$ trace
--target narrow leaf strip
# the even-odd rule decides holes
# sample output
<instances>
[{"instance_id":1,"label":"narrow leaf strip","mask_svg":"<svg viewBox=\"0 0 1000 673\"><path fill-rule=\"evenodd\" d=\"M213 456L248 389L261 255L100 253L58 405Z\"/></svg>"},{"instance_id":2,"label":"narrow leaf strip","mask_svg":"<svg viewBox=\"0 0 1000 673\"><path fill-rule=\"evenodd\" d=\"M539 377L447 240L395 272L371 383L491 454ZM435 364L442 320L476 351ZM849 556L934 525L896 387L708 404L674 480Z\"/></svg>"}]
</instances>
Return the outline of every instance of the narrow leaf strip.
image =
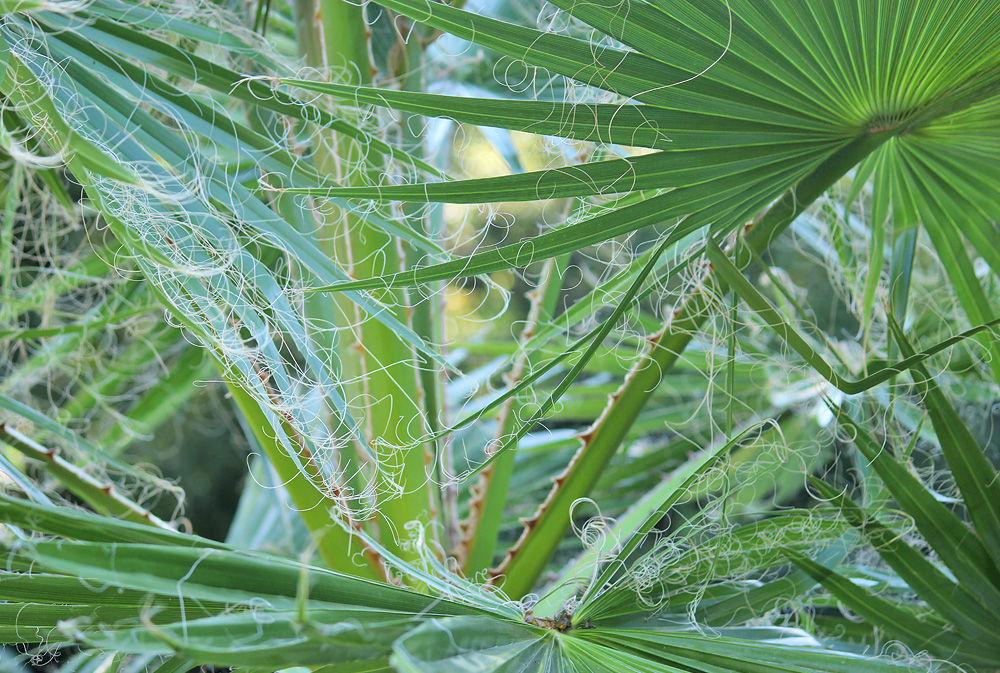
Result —
<instances>
[{"instance_id":1,"label":"narrow leaf strip","mask_svg":"<svg viewBox=\"0 0 1000 673\"><path fill-rule=\"evenodd\" d=\"M995 628L988 626L1000 620L1000 614L983 605L959 583L950 579L918 550L904 541L899 531L891 529L839 491L822 480L810 477L810 482L828 502L838 509L847 521L865 536L888 565L930 606L956 626L967 637L986 642L995 640L1000 647L1000 639Z\"/></svg>"},{"instance_id":2,"label":"narrow leaf strip","mask_svg":"<svg viewBox=\"0 0 1000 673\"><path fill-rule=\"evenodd\" d=\"M978 534L998 565L1000 565L1000 477L954 408L947 400L927 370L921 364L914 368L913 378L924 399L925 404L943 453L965 502L966 510ZM913 350L902 329L895 320L890 319L890 328L902 354L910 356Z\"/></svg>"},{"instance_id":3,"label":"narrow leaf strip","mask_svg":"<svg viewBox=\"0 0 1000 673\"><path fill-rule=\"evenodd\" d=\"M604 569L594 582L590 584L580 601L580 606L574 614L574 622L585 620L589 617L587 605L612 579L617 573L626 568L633 553L668 511L683 498L691 494L691 486L726 455L732 449L739 444L749 435L766 425L771 421L762 421L746 428L734 437L704 452L673 472L664 482L641 501L642 508L651 510L642 523L634 529L614 558L604 564Z\"/></svg>"},{"instance_id":4,"label":"narrow leaf strip","mask_svg":"<svg viewBox=\"0 0 1000 673\"><path fill-rule=\"evenodd\" d=\"M105 543L117 543L121 542L154 545L226 548L223 544L193 535L180 533L170 529L158 528L144 524L102 516L83 510L40 503L34 503L0 493L0 521L26 529L69 539Z\"/></svg>"},{"instance_id":5,"label":"narrow leaf strip","mask_svg":"<svg viewBox=\"0 0 1000 673\"><path fill-rule=\"evenodd\" d=\"M460 477L464 480L476 474L492 463L505 452L515 447L520 440L539 422L543 419L576 379L627 310L631 309L634 298L654 267L659 257L666 249L670 243L669 237L663 240L643 270L637 277L618 305L597 331L587 349L549 396L532 416L521 424L517 430L506 437L503 443L488 459Z\"/></svg>"},{"instance_id":6,"label":"narrow leaf strip","mask_svg":"<svg viewBox=\"0 0 1000 673\"><path fill-rule=\"evenodd\" d=\"M815 371L841 391L851 395L866 391L910 369L915 369L927 359L966 339L1000 326L1000 318L978 325L918 353L914 353L900 361L880 368L870 375L858 380L845 379L809 344L808 340L797 332L739 270L713 238L707 245L708 257L712 262L718 275L777 333L779 337L804 358Z\"/></svg>"},{"instance_id":7,"label":"narrow leaf strip","mask_svg":"<svg viewBox=\"0 0 1000 673\"><path fill-rule=\"evenodd\" d=\"M900 460L894 458L891 451L876 440L845 411L832 403L827 404L841 428L850 432L852 441L882 480L898 504L912 519L923 537L953 574L985 600L1000 605L1000 570L978 536L946 506L938 500Z\"/></svg>"},{"instance_id":8,"label":"narrow leaf strip","mask_svg":"<svg viewBox=\"0 0 1000 673\"><path fill-rule=\"evenodd\" d=\"M793 550L785 550L789 560L811 576L839 600L857 614L886 632L918 648L925 648L937 656L947 657L951 661L958 660L978 666L995 665L995 649L963 638L957 634L944 629L942 624L922 620L909 611L856 585L847 578Z\"/></svg>"}]
</instances>

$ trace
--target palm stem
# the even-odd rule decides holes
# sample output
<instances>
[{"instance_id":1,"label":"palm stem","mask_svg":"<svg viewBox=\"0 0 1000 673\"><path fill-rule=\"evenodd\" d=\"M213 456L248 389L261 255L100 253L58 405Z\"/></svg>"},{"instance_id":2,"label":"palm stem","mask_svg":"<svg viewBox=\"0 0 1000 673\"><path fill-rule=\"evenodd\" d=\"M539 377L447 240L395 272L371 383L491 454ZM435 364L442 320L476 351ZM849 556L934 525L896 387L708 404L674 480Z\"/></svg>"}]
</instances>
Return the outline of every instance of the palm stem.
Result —
<instances>
[{"instance_id":1,"label":"palm stem","mask_svg":"<svg viewBox=\"0 0 1000 673\"><path fill-rule=\"evenodd\" d=\"M295 443L302 467L297 464L273 436L270 423L256 400L242 388L229 372L224 372L230 393L240 409L300 516L312 534L315 545L327 566L331 569L370 579L385 579L385 571L377 554L362 545L360 539L348 532L345 527L356 528L360 525L350 517L346 503L336 501L324 492L328 489L302 438L286 423L281 424L288 437ZM364 552L363 560L355 563L353 549ZM346 527L332 523L332 519L347 517Z\"/></svg>"},{"instance_id":2,"label":"palm stem","mask_svg":"<svg viewBox=\"0 0 1000 673\"><path fill-rule=\"evenodd\" d=\"M471 577L484 570L492 563L515 462L516 451L506 451L492 464L483 470L470 498L468 519L463 523L464 533L461 546L456 555L462 564L465 574ZM568 255L548 259L538 285L530 292L531 306L521 337L522 347L533 337L539 325L552 316ZM494 441L499 443L517 430L524 404L518 397L511 397L499 410ZM507 379L508 386L516 385L541 357L541 350L518 357Z\"/></svg>"},{"instance_id":3,"label":"palm stem","mask_svg":"<svg viewBox=\"0 0 1000 673\"><path fill-rule=\"evenodd\" d=\"M358 447L355 457L374 453L376 469L367 472L381 500L378 512L381 543L399 557L412 561L414 552L401 546L402 527L432 508L427 483L425 450L419 439L425 432L413 349L389 328L341 297L334 304L320 308L319 321L333 311L344 335L336 346L340 360L341 380L360 380L348 393L363 406L368 447ZM301 31L300 47L311 65L345 71L352 84L370 84L373 72L368 43L369 31L362 6L342 0L320 0L318 5L308 1L298 2L297 30ZM402 252L391 236L367 223L364 218L320 200L315 211L320 223L320 240L329 255L347 266L348 273L356 277L373 277L400 270ZM375 177L363 147L356 141L326 129L316 129L313 160L318 170L344 185L371 185ZM373 297L391 307L406 304L402 290L373 292Z\"/></svg>"},{"instance_id":4,"label":"palm stem","mask_svg":"<svg viewBox=\"0 0 1000 673\"><path fill-rule=\"evenodd\" d=\"M432 489L433 506L432 519L439 524L438 529L444 536L445 547L452 548L459 538L457 487L451 481L454 472L449 437L437 437L443 428L442 421L446 412L440 369L426 354L417 353L419 396L427 431L436 438L428 441L428 449L433 459L433 476L438 488ZM408 91L422 91L426 87L424 74L427 42L423 25L406 25L402 16L394 16L400 35L390 60L402 89ZM436 282L429 285L428 297L415 303L411 315L411 329L428 344L439 343L443 332L442 318L445 306L442 283ZM401 210L409 228L420 232L433 241L440 241L445 233L443 207L437 204L429 206L408 202L402 204ZM404 113L399 118L399 132L402 149L413 156L426 160L422 139L424 118L418 114ZM405 268L413 268L422 262L423 253L416 246L405 244Z\"/></svg>"}]
</instances>

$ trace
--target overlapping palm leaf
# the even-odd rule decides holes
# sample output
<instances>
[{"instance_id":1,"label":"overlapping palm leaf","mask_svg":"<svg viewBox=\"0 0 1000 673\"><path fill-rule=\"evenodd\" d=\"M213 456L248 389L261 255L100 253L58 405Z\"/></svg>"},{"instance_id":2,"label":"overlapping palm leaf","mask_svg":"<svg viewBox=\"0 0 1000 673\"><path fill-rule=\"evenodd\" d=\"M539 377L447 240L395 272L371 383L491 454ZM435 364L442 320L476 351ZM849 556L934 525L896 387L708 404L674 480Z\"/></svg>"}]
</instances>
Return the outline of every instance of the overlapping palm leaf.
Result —
<instances>
[{"instance_id":1,"label":"overlapping palm leaf","mask_svg":"<svg viewBox=\"0 0 1000 673\"><path fill-rule=\"evenodd\" d=\"M793 2L553 3L593 30L591 40L515 26L436 2L392 0L385 6L547 72L586 84L581 102L489 101L292 80L288 82L349 101L554 136L648 148L657 152L630 158L489 179L364 188L316 188L303 191L350 197L469 203L617 193L658 188L671 190L654 198L454 262L336 286L340 289L412 284L521 266L651 224L688 216L671 234L675 236L708 225L718 232L735 230L807 176L833 181L832 160L847 152L851 159L841 173L881 145L923 184L907 198L926 201L921 213L929 231L943 237L956 226L929 209L942 199L954 206L948 213L979 212L978 224L967 228L970 239L985 244L993 234L983 212L996 212L996 198L970 168L995 149L998 74L997 7L975 0L944 8L924 2L837 2L809 8ZM967 282L962 287L970 307L983 305ZM950 268L969 268L958 260ZM964 283L957 270L952 282Z\"/></svg>"}]
</instances>

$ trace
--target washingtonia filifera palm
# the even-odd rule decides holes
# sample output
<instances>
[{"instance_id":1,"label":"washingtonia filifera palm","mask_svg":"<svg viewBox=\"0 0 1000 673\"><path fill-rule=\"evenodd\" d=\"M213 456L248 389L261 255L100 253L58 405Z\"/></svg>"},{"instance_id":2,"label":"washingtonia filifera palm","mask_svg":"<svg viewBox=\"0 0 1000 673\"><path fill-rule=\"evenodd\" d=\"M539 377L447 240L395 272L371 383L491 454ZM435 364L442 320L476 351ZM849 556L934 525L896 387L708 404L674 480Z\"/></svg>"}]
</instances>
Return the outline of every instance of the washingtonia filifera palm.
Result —
<instances>
[{"instance_id":1,"label":"washingtonia filifera palm","mask_svg":"<svg viewBox=\"0 0 1000 673\"><path fill-rule=\"evenodd\" d=\"M811 340L800 336L743 275L809 207L854 170L848 207L871 179L872 275L858 303L863 313L875 312L885 245L892 249L891 308L905 310L918 230L926 231L981 352L996 379L1000 349L991 334L997 304L986 288L998 272L996 156L1000 95L1000 7L991 1L837 0L809 5L790 0L552 2L567 31L550 33L428 0L389 0L368 9L338 0L261 3L255 26L269 25L269 41L235 23L227 11L102 0L78 3L0 1L0 113L11 180L5 188L4 234L27 257L35 202L23 197L42 184L106 245L65 273L39 274L8 254L3 273L26 284L20 302L43 296L61 308L100 280L80 312L50 311L38 328L11 308L6 336L32 345L4 363L14 385L0 391L6 420L0 439L98 514L62 504L6 456L0 466L25 498L2 496L7 571L0 575L3 642L77 644L97 666L175 671L203 664L258 670L303 666L341 671L786 671L901 670L884 659L829 650L803 631L778 625L744 627L822 583L838 593L818 568L844 558L850 537L841 521L813 511L775 513L800 491L793 439L819 444L809 412L763 393L736 347L756 343L744 334L730 339L724 392L743 407L700 412L698 402L714 385L711 347L684 351L710 321L734 321L742 300L806 361L810 371L847 396L865 393L930 359L954 341L897 359L868 373L832 367ZM175 531L94 469L154 488L163 485L115 454L132 440L120 430L89 439L26 405L45 378L43 340L57 338L59 357L99 346L96 335L161 307L167 311L147 337L165 357L175 395L142 397L130 410L138 427L156 427L159 399L178 409L209 368L191 353L207 352L261 454L227 544ZM451 180L428 160L417 126L420 116L563 138L601 160L501 177ZM521 269L544 261L520 338L484 373L447 342L435 301L449 282ZM541 93L565 90L573 100L464 97L426 93L418 73L434 59L426 49L442 32L532 68ZM575 215L521 240L460 255L424 203L465 204L566 199ZM53 414L88 418L141 370L127 344L117 359L73 360L80 377L49 401ZM562 285L574 259L633 234L646 237L636 253L574 289ZM382 74L405 77L406 91L385 83L371 62L369 23L390 37ZM606 494L616 516L585 525L583 551L567 531ZM259 550L281 536L280 511L299 515L279 555ZM87 197L77 204L54 168L65 169ZM474 393L506 368L507 384L494 392ZM306 77L285 63L296 56L321 76ZM116 265L134 274L126 292L117 284ZM719 297L732 288L735 304L719 312ZM668 290L677 304L651 312ZM859 523L849 503L840 503L850 525ZM961 661L986 662L973 646ZM375 107L401 115L386 124Z\"/></svg>"}]
</instances>

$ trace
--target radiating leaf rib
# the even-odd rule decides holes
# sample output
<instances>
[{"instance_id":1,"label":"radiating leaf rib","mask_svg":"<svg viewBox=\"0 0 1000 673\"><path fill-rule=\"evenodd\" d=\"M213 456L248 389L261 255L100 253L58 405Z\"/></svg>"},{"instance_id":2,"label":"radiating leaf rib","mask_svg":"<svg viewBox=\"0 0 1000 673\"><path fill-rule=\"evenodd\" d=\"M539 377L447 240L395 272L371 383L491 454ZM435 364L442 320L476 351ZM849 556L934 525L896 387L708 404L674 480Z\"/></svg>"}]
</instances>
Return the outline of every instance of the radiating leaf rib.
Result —
<instances>
[{"instance_id":1,"label":"radiating leaf rib","mask_svg":"<svg viewBox=\"0 0 1000 673\"><path fill-rule=\"evenodd\" d=\"M722 635L692 632L644 631L633 629L584 630L574 633L574 637L600 642L611 648L623 648L642 653L651 660L672 663L684 670L711 673L726 671L736 673L890 673L910 670L907 664L827 650L816 646L815 641L798 629L761 629L755 641L755 628L724 630ZM729 634L742 634L742 639Z\"/></svg>"},{"instance_id":2,"label":"radiating leaf rib","mask_svg":"<svg viewBox=\"0 0 1000 673\"><path fill-rule=\"evenodd\" d=\"M689 493L692 485L746 437L761 428L764 423L757 423L746 428L726 442L717 442L715 447L705 451L675 471L658 487L645 496L642 502L645 517L634 524L634 528L623 530L626 536L614 556L606 563L595 581L590 584L580 600L580 604L574 613L574 621L580 621L599 616L592 606L588 605L613 578L618 573L627 568L633 553L670 509ZM598 562L599 558L595 553L593 561Z\"/></svg>"},{"instance_id":3,"label":"radiating leaf rib","mask_svg":"<svg viewBox=\"0 0 1000 673\"><path fill-rule=\"evenodd\" d=\"M426 0L389 0L385 6L421 22L484 46L516 59L521 59L581 82L647 103L669 108L696 109L742 119L800 125L806 128L830 128L826 121L806 117L782 104L767 100L753 93L738 90L726 84L703 77L694 77L697 73L670 66L635 51L625 51L573 38L519 26Z\"/></svg>"},{"instance_id":4,"label":"radiating leaf rib","mask_svg":"<svg viewBox=\"0 0 1000 673\"><path fill-rule=\"evenodd\" d=\"M905 322L908 310L908 302L912 277L916 261L916 248L919 229L911 228L898 233L895 237L889 271L889 291L890 295L889 310L901 320Z\"/></svg>"},{"instance_id":5,"label":"radiating leaf rib","mask_svg":"<svg viewBox=\"0 0 1000 673\"><path fill-rule=\"evenodd\" d=\"M606 633L603 639L594 638L590 639L576 638L570 635L557 641L559 649L555 651L562 653L565 661L565 668L545 669L554 673L568 673L572 671L583 671L599 673L609 673L620 670L638 673L682 673L693 670L677 667L663 658L659 658L626 646L616 638L617 633Z\"/></svg>"},{"instance_id":6,"label":"radiating leaf rib","mask_svg":"<svg viewBox=\"0 0 1000 673\"><path fill-rule=\"evenodd\" d=\"M688 216L672 230L671 236L678 239L714 221L747 202L755 203L771 201L825 158L831 156L829 152L815 152L809 156L783 161L751 171L760 178L753 190L746 190L748 175L740 174L688 187L682 187L635 204L542 234L531 239L442 264L419 268L388 276L311 289L310 291L340 291L389 287L407 287L435 280L446 280L519 267L582 248L649 225L668 221L674 218Z\"/></svg>"},{"instance_id":7,"label":"radiating leaf rib","mask_svg":"<svg viewBox=\"0 0 1000 673\"><path fill-rule=\"evenodd\" d=\"M704 72L730 54L727 50L732 36L733 11L731 6L723 0L702 3L701 7L695 7L690 3L675 3L671 6L640 0L635 0L626 6L611 1L577 2L573 0L555 0L552 4L582 22L636 51L640 51L661 62L693 73Z\"/></svg>"},{"instance_id":8,"label":"radiating leaf rib","mask_svg":"<svg viewBox=\"0 0 1000 673\"><path fill-rule=\"evenodd\" d=\"M153 599L146 592L107 586L103 587L94 587L83 578L34 572L26 573L6 573L0 583L0 596L4 601L43 604L69 604L77 606L82 610L88 608L95 610L105 606L116 606L124 617L137 618L144 613L166 608L177 614L181 604L177 596L159 596ZM226 605L220 602L200 601L187 609L187 617L198 618L226 612Z\"/></svg>"},{"instance_id":9,"label":"radiating leaf rib","mask_svg":"<svg viewBox=\"0 0 1000 673\"><path fill-rule=\"evenodd\" d=\"M828 142L810 143L781 143L742 148L729 148L716 150L666 151L623 159L616 159L498 177L407 185L364 187L314 187L281 189L285 193L369 199L380 201L397 200L416 202L474 203L552 199L578 196L605 195L655 189L687 187L717 179L747 172L828 148Z\"/></svg>"},{"instance_id":10,"label":"radiating leaf rib","mask_svg":"<svg viewBox=\"0 0 1000 673\"><path fill-rule=\"evenodd\" d=\"M816 517L814 512L802 512L775 517L731 529L725 529L713 537L689 542L687 550L662 566L662 574L651 582L645 581L639 591L641 598L637 600L636 587L628 581L629 571L625 571L622 581L594 596L585 610L594 625L609 626L622 619L631 620L662 611L678 612L696 607L701 615L711 615L716 602L710 597L711 585L723 590L723 578L753 576L786 562L781 547L812 552L830 545L842 539L847 526L839 521ZM749 591L759 589L762 596L787 595L803 582L781 577L756 585L729 585L724 591L735 593L729 601L729 612L752 610L755 597L745 595ZM639 558L632 572L642 572L642 566L647 559ZM726 624L720 610L713 615L716 624ZM655 567L659 561L653 552L648 560ZM683 547L685 540L679 539L678 544Z\"/></svg>"},{"instance_id":11,"label":"radiating leaf rib","mask_svg":"<svg viewBox=\"0 0 1000 673\"><path fill-rule=\"evenodd\" d=\"M98 624L105 624L130 620L133 624L137 622L138 612L135 607L129 606L105 605L100 606L67 604L59 605L52 605L27 602L0 603L0 637L10 642L30 643L49 642L57 643L71 641L72 637L63 636L60 627L69 625L80 619L81 613L87 612L87 619ZM184 611L179 608L161 607L159 611L149 617L149 623L169 623L184 619ZM192 613L198 614L202 612L193 606Z\"/></svg>"},{"instance_id":12,"label":"radiating leaf rib","mask_svg":"<svg viewBox=\"0 0 1000 673\"><path fill-rule=\"evenodd\" d=\"M555 643L539 629L521 625L490 621L480 618L459 617L454 619L430 620L399 639L393 646L392 661L396 670L402 673L459 673L465 671L513 670L548 672L538 659L539 649L546 650L555 647Z\"/></svg>"},{"instance_id":13,"label":"radiating leaf rib","mask_svg":"<svg viewBox=\"0 0 1000 673\"><path fill-rule=\"evenodd\" d=\"M748 11L744 2L719 0L704 2L676 2L669 5L635 0L628 4L556 0L553 4L603 33L615 38L633 50L658 61L688 71L691 89L705 90L714 83L713 92L720 98L734 99L751 95L767 101L764 107L790 109L804 118L825 116L823 102L837 94L817 87L816 81L803 77L798 64L775 47L774 35L793 30L781 12L772 12L766 21L749 22L742 14ZM718 84L731 88L731 94Z\"/></svg>"},{"instance_id":14,"label":"radiating leaf rib","mask_svg":"<svg viewBox=\"0 0 1000 673\"><path fill-rule=\"evenodd\" d=\"M897 208L893 209L893 195L898 182L890 148L885 146L874 156L874 185L873 190L871 220L869 225L870 235L867 260L867 273L861 297L861 313L865 335L870 334L872 321L875 315L874 307L876 292L880 286L884 266L886 231L890 224L890 213L895 217Z\"/></svg>"},{"instance_id":15,"label":"radiating leaf rib","mask_svg":"<svg viewBox=\"0 0 1000 673\"><path fill-rule=\"evenodd\" d=\"M907 148L909 155L925 175L933 175L940 195L949 211L960 212L964 217L961 227L962 234L990 266L995 275L1000 274L1000 250L995 244L997 233L994 222L1000 217L1000 201L990 186L990 180L1000 180L1000 175L992 161L964 148L954 148L939 142L918 143L914 138ZM977 133L987 133L988 129L975 129ZM993 149L988 145L983 149Z\"/></svg>"},{"instance_id":16,"label":"radiating leaf rib","mask_svg":"<svg viewBox=\"0 0 1000 673\"><path fill-rule=\"evenodd\" d=\"M222 544L196 536L183 534L167 529L163 529L129 521L100 516L86 511L43 503L34 503L0 494L0 520L19 527L65 538L107 543L116 542L128 542L174 546L188 546L212 548L224 548Z\"/></svg>"},{"instance_id":17,"label":"radiating leaf rib","mask_svg":"<svg viewBox=\"0 0 1000 673\"><path fill-rule=\"evenodd\" d=\"M483 613L479 609L434 597L273 556L248 552L184 547L51 541L30 543L12 551L16 557L30 560L53 572L84 578L89 581L171 597L182 597L186 600L208 600L253 606L265 598L273 608L294 610L303 575L307 576L308 597L315 605L348 606L368 610L396 611L412 614L458 615Z\"/></svg>"},{"instance_id":18,"label":"radiating leaf rib","mask_svg":"<svg viewBox=\"0 0 1000 673\"><path fill-rule=\"evenodd\" d=\"M514 58L523 59L595 86L617 90L621 95L632 96L665 83L685 79L689 73L652 60L633 52L626 52L614 49L600 49L589 42L541 31L479 15L440 3L423 0L389 0L385 6L435 28L478 43ZM646 69L639 69L640 62Z\"/></svg>"},{"instance_id":19,"label":"radiating leaf rib","mask_svg":"<svg viewBox=\"0 0 1000 673\"><path fill-rule=\"evenodd\" d=\"M932 173L921 171L916 162L906 162L902 167L904 184L931 240L960 302L970 320L975 323L984 323L996 317L990 302L973 270L973 266L963 245L962 230L963 211L968 207L949 199L947 193L949 188L941 184L940 179ZM1000 344L988 338L980 339L992 352L991 368L996 379L1000 380ZM900 149L905 153L905 144Z\"/></svg>"},{"instance_id":20,"label":"radiating leaf rib","mask_svg":"<svg viewBox=\"0 0 1000 673\"><path fill-rule=\"evenodd\" d=\"M175 655L207 665L237 667L244 670L283 669L304 666L315 668L326 665L344 672L371 670L369 661L385 661L393 641L420 623L411 616L391 613L374 613L360 609L317 609L302 615L286 610L248 611L199 619L174 618L171 623L145 624L138 628L120 627L116 629L81 629L77 638L88 646L102 650L111 649L139 655Z\"/></svg>"},{"instance_id":21,"label":"radiating leaf rib","mask_svg":"<svg viewBox=\"0 0 1000 673\"><path fill-rule=\"evenodd\" d=\"M309 80L282 78L283 83L330 95L355 104L372 105L429 116L449 118L459 122L594 142L661 149L738 147L797 139L807 140L828 138L828 134L792 124L778 124L771 120L751 121L705 113L696 109L668 109L647 105L596 103L569 103L528 100L490 99L489 107L477 98L360 87Z\"/></svg>"}]
</instances>

